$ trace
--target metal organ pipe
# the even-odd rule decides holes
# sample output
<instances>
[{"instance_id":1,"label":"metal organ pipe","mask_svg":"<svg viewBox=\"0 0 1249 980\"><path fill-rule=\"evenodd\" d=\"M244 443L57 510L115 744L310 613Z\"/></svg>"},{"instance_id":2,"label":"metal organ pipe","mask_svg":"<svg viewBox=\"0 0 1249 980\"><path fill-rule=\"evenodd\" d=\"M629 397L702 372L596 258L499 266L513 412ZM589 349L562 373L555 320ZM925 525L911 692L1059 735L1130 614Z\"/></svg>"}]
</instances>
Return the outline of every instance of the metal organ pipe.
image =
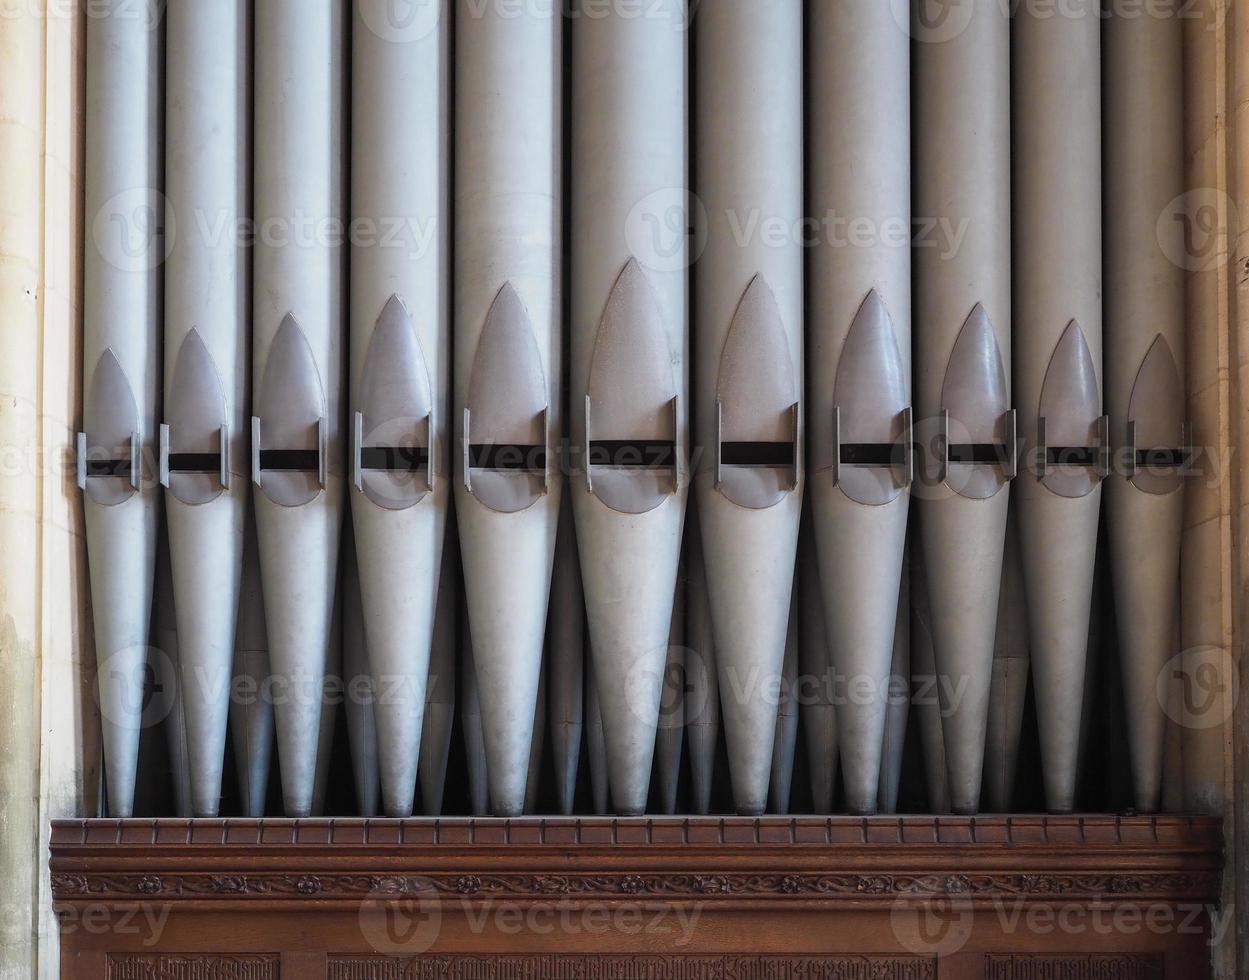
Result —
<instances>
[{"instance_id":1,"label":"metal organ pipe","mask_svg":"<svg viewBox=\"0 0 1249 980\"><path fill-rule=\"evenodd\" d=\"M573 143L572 150L571 442L579 454L571 485L588 618L614 808L625 816L643 813L649 787L688 485L687 247L686 0L656 0L643 16L594 4L574 19L572 82ZM668 230L660 247L653 236Z\"/></svg>"},{"instance_id":2,"label":"metal organ pipe","mask_svg":"<svg viewBox=\"0 0 1249 980\"><path fill-rule=\"evenodd\" d=\"M803 4L797 0L720 0L697 10L696 191L708 215L707 245L694 270L697 332L695 350L696 436L701 452L695 481L734 803L739 814L759 815L766 807L776 718L775 681L782 673L803 492L803 253L796 236L781 247L761 233L744 241L732 231L751 216L797 228L803 216Z\"/></svg>"},{"instance_id":3,"label":"metal organ pipe","mask_svg":"<svg viewBox=\"0 0 1249 980\"><path fill-rule=\"evenodd\" d=\"M160 502L156 474L145 463L155 452L159 394L159 270L164 244L160 198L160 67L161 25L126 9L125 0L108 0L86 24L84 215L91 227L84 252L83 321L84 431L77 436L77 482L83 491L109 815L128 818L133 812Z\"/></svg>"},{"instance_id":4,"label":"metal organ pipe","mask_svg":"<svg viewBox=\"0 0 1249 980\"><path fill-rule=\"evenodd\" d=\"M271 665L280 694L275 701L276 732L285 812L292 817L312 814L327 661L340 639L331 632L337 578L342 497L342 375L343 253L325 231L343 216L343 3L338 0L312 5L295 0L267 0L255 7L255 128L263 137L255 145L254 206L257 226L286 230L289 238L261 236L254 249L252 475Z\"/></svg>"},{"instance_id":5,"label":"metal organ pipe","mask_svg":"<svg viewBox=\"0 0 1249 980\"><path fill-rule=\"evenodd\" d=\"M585 612L570 496L565 490L561 505L548 614L546 655L548 659L550 709L550 733L558 809L561 815L573 814L585 712Z\"/></svg>"},{"instance_id":6,"label":"metal organ pipe","mask_svg":"<svg viewBox=\"0 0 1249 980\"><path fill-rule=\"evenodd\" d=\"M449 428L447 422L450 360L448 259L449 7L447 0L424 5L410 23L396 23L387 0L358 0L353 23L352 132L352 222L380 229L377 241L353 243L351 270L351 502L370 659L378 687L396 692L376 705L383 812L388 817L410 816L413 809L449 493ZM379 236L386 227L400 227L398 246Z\"/></svg>"},{"instance_id":7,"label":"metal organ pipe","mask_svg":"<svg viewBox=\"0 0 1249 980\"><path fill-rule=\"evenodd\" d=\"M247 467L248 379L247 259L237 231L246 213L249 179L247 95L249 8L245 0L224 0L216 3L172 3L167 14L166 195L180 231L172 241L165 267L165 372L164 424L160 427L159 466L164 495L180 641L180 660L194 816L216 817L220 800L249 490ZM227 230L214 241L206 229L215 227Z\"/></svg>"},{"instance_id":8,"label":"metal organ pipe","mask_svg":"<svg viewBox=\"0 0 1249 980\"><path fill-rule=\"evenodd\" d=\"M1100 687L1101 614L1118 624L1110 711L1124 705L1136 809L1152 812L1179 799L1175 683L1183 491L1194 457L1186 413L1184 225L1167 220L1184 194L1182 19L1175 0L1132 14L1077 0L1062 15L994 0L967 0L938 22L879 0L650 0L645 15L588 0L571 10L434 0L397 19L388 0L178 2L154 22L108 9L87 21L83 430L78 434L110 815L133 816L146 674L164 689L176 809L200 818L219 814L226 738L232 734L244 815L263 817L276 747L286 814L308 817L331 805L338 685L361 813L440 815L448 789L479 815L533 815L550 787L553 810L574 814L582 777L595 813L692 812L893 812L925 783L933 812L1010 811L1032 678L1047 809L1073 812ZM569 332L564 336L564 29L570 37ZM911 707L924 766L903 766ZM464 775L446 780L453 737L464 737ZM250 217L259 231L250 259L237 232ZM715 789L723 735L729 784ZM1104 484L1107 554L1097 557Z\"/></svg>"},{"instance_id":9,"label":"metal organ pipe","mask_svg":"<svg viewBox=\"0 0 1249 980\"><path fill-rule=\"evenodd\" d=\"M831 240L821 242L811 253L810 401L812 509L830 654L835 684L871 694L839 699L836 714L847 809L856 815L876 812L888 705L887 698L910 497L911 374L910 139L910 42L886 3L872 0L811 4L812 36L818 39L820 55L812 59L811 205L813 214L871 221L877 232L868 245L841 248Z\"/></svg>"},{"instance_id":10,"label":"metal organ pipe","mask_svg":"<svg viewBox=\"0 0 1249 980\"><path fill-rule=\"evenodd\" d=\"M560 308L562 17L558 8L525 7L517 16L495 3L474 11L475 4L462 0L456 35L456 235L454 400L456 509L468 614L472 630L493 813L513 817L524 812L527 773L534 722L563 485L555 452L562 429Z\"/></svg>"},{"instance_id":11,"label":"metal organ pipe","mask_svg":"<svg viewBox=\"0 0 1249 980\"><path fill-rule=\"evenodd\" d=\"M1111 568L1136 807L1146 813L1160 809L1166 716L1158 692L1158 679L1175 650L1174 636L1183 508L1182 465L1188 438L1185 404L1185 269L1170 257L1183 255L1183 228L1177 221L1160 228L1158 218L1184 190L1182 15L1178 3L1167 0L1135 15L1116 14L1105 19L1105 303L1106 405L1111 418L1116 470L1108 481L1107 515Z\"/></svg>"},{"instance_id":12,"label":"metal organ pipe","mask_svg":"<svg viewBox=\"0 0 1249 980\"><path fill-rule=\"evenodd\" d=\"M1014 380L1024 464L1016 488L1020 541L1047 806L1053 812L1071 812L1075 805L1081 707L1101 503L1101 484L1109 469L1110 425L1102 410L1102 304L1101 5L1099 0L1076 0L1060 17L1023 3L1012 19L1014 262Z\"/></svg>"},{"instance_id":13,"label":"metal organ pipe","mask_svg":"<svg viewBox=\"0 0 1249 980\"><path fill-rule=\"evenodd\" d=\"M264 816L274 744L274 720L267 634L254 517L249 516L245 532L239 604L235 634L235 654L233 671L238 695L232 702L230 724L240 787L242 816L253 818Z\"/></svg>"},{"instance_id":14,"label":"metal organ pipe","mask_svg":"<svg viewBox=\"0 0 1249 980\"><path fill-rule=\"evenodd\" d=\"M916 248L915 309L916 411L922 426L923 497L920 504L936 671L945 689L962 692L955 709L942 712L951 808L958 814L975 814L979 806L1005 528L1016 455L1009 369L1011 364L1009 11L999 0L970 0L960 31L948 38L915 15L915 213L962 232L961 241Z\"/></svg>"}]
</instances>

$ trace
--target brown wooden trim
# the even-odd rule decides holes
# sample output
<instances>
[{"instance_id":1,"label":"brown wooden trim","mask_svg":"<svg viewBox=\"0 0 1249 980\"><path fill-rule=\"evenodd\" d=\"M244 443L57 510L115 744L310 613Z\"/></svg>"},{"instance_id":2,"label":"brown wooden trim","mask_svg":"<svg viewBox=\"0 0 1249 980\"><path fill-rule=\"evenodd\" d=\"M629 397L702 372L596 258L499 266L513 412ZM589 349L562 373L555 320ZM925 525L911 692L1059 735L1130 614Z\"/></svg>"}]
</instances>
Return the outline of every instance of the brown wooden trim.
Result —
<instances>
[{"instance_id":1,"label":"brown wooden trim","mask_svg":"<svg viewBox=\"0 0 1249 980\"><path fill-rule=\"evenodd\" d=\"M1207 916L1218 901L1222 860L1221 824L1213 819L1178 817L998 817L427 820L101 820L57 822L52 829L51 883L62 924L65 980L99 980L99 955L106 952L109 978L224 980L378 980L435 977L583 977L592 980L788 976L954 980L1047 977L1177 980L1208 976ZM603 934L577 927L552 937L522 924L566 913L616 916L697 915L697 930L679 945L670 931L639 937L620 929ZM1170 915L1186 928L1055 931L1019 916L1054 911ZM415 952L400 942L392 950L392 916L404 927L431 913L438 925ZM91 928L93 915L118 924L138 911L160 919L160 929Z\"/></svg>"}]
</instances>

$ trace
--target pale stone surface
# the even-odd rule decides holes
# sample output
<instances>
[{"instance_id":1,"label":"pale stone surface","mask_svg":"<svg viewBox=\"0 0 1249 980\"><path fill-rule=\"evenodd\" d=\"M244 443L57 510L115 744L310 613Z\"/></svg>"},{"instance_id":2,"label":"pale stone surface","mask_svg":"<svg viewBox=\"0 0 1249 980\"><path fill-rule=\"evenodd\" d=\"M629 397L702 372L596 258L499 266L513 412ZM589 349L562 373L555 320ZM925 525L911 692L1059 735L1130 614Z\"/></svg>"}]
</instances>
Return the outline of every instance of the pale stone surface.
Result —
<instances>
[{"instance_id":1,"label":"pale stone surface","mask_svg":"<svg viewBox=\"0 0 1249 980\"><path fill-rule=\"evenodd\" d=\"M0 17L0 220L0 407L0 703L0 879L0 980L24 980L32 974L37 958L35 901L38 876L36 796L38 792L38 694L36 664L39 624L39 589L34 574L38 558L37 507L37 381L41 255L42 21L34 16Z\"/></svg>"}]
</instances>

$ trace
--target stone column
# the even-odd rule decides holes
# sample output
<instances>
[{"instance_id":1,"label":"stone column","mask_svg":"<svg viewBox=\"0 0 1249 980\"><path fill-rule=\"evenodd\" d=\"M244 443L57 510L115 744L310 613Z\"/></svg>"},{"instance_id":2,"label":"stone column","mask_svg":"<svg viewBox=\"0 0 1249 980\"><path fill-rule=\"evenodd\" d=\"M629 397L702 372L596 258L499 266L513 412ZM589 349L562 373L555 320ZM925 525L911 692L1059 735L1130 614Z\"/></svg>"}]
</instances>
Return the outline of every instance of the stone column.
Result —
<instances>
[{"instance_id":1,"label":"stone column","mask_svg":"<svg viewBox=\"0 0 1249 980\"><path fill-rule=\"evenodd\" d=\"M43 21L28 4L0 15L0 216L0 704L0 878L0 980L23 980L32 975L37 956L34 906L37 894L37 803L39 766L37 656L39 629L38 539L38 367L42 226L43 70Z\"/></svg>"}]
</instances>

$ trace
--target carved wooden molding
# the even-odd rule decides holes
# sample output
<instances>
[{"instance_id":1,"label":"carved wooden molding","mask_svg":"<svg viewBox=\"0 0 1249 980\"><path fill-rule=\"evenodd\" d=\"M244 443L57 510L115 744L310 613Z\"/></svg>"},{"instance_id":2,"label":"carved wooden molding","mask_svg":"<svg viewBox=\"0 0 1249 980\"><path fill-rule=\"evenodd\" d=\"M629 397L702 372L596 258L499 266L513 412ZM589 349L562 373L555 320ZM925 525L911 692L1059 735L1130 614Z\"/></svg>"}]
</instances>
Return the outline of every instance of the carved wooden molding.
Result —
<instances>
[{"instance_id":1,"label":"carved wooden molding","mask_svg":"<svg viewBox=\"0 0 1249 980\"><path fill-rule=\"evenodd\" d=\"M781 956L607 955L571 955L430 956L407 958L363 957L330 957L326 980L547 980L570 977L587 980L773 980L782 977L799 977L805 980L936 980L936 960L932 958L887 956ZM1106 980L1117 980L1118 974L1110 974Z\"/></svg>"},{"instance_id":2,"label":"carved wooden molding","mask_svg":"<svg viewBox=\"0 0 1249 980\"><path fill-rule=\"evenodd\" d=\"M854 903L954 897L976 902L1003 898L1212 901L1218 897L1222 849L1218 821L1186 818L1046 817L926 818L449 820L393 821L342 820L66 821L53 825L52 886L57 902L141 898L173 901L326 900L357 901L371 897L438 895L465 900L696 900L707 903L774 902Z\"/></svg>"},{"instance_id":3,"label":"carved wooden molding","mask_svg":"<svg viewBox=\"0 0 1249 980\"><path fill-rule=\"evenodd\" d=\"M280 957L276 954L112 954L107 959L107 970L105 980L280 980Z\"/></svg>"},{"instance_id":4,"label":"carved wooden molding","mask_svg":"<svg viewBox=\"0 0 1249 980\"><path fill-rule=\"evenodd\" d=\"M1077 956L1011 955L988 954L985 958L984 980L1107 980L1163 980L1165 968L1164 956L1155 954L1097 954Z\"/></svg>"},{"instance_id":5,"label":"carved wooden molding","mask_svg":"<svg viewBox=\"0 0 1249 980\"><path fill-rule=\"evenodd\" d=\"M711 901L729 898L886 900L943 898L968 899L1143 899L1208 901L1218 894L1218 873L1128 873L1102 872L1059 874L935 875L691 874L505 874L483 873L410 875L256 873L252 874L117 874L108 872L52 875L53 894L58 901L89 899L206 900L281 899L376 899L429 896L469 899L550 900L571 899L636 901L641 898Z\"/></svg>"}]
</instances>

